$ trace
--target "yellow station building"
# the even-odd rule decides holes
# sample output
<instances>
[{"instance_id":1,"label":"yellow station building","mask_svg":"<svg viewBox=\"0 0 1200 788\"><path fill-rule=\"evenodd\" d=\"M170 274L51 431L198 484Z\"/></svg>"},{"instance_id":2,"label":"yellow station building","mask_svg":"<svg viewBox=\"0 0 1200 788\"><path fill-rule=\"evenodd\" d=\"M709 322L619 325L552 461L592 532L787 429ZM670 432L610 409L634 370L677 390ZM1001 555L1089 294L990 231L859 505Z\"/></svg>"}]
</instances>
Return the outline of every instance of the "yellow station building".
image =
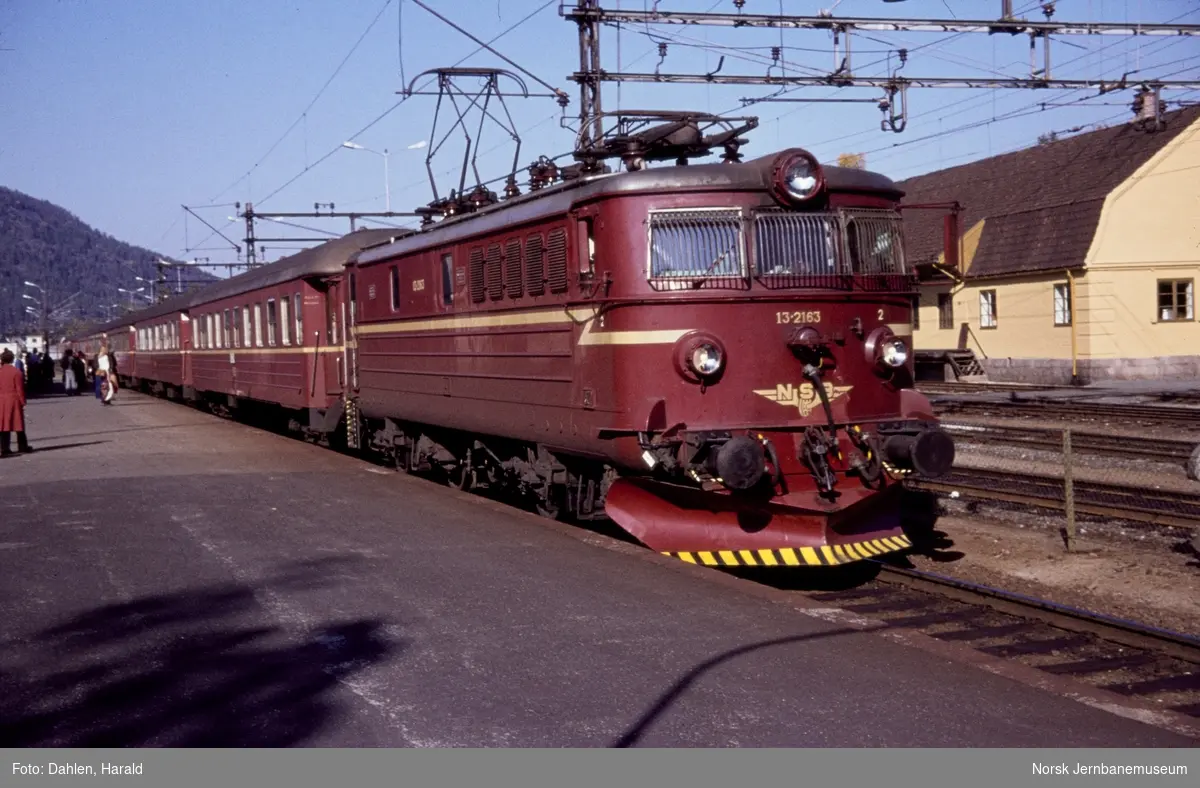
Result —
<instances>
[{"instance_id":1,"label":"yellow station building","mask_svg":"<svg viewBox=\"0 0 1200 788\"><path fill-rule=\"evenodd\" d=\"M1107 380L1200 378L1200 332L1195 307L1195 287L1200 275L1200 107L1193 106L1164 113L1161 124L1123 124L901 181L905 204L960 203L957 266L944 258L942 211L908 211L908 259L922 274L922 285L914 339L919 358L938 358L938 352L971 351L989 380L1051 384Z\"/></svg>"}]
</instances>

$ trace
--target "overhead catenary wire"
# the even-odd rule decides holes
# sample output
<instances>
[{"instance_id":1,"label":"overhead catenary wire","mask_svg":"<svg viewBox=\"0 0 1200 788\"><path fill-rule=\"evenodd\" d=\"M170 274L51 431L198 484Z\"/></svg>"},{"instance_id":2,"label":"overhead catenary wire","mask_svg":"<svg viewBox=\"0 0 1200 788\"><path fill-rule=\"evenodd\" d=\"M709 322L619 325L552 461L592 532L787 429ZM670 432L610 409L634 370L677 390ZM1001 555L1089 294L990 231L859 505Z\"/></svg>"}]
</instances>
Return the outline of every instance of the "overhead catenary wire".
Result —
<instances>
[{"instance_id":1,"label":"overhead catenary wire","mask_svg":"<svg viewBox=\"0 0 1200 788\"><path fill-rule=\"evenodd\" d=\"M983 119L952 128L932 133L921 137L900 141L876 149L865 151L864 155L892 151L898 148L919 144L935 139L992 124L1028 116L1047 111L1040 102L1026 107L1016 109L997 117ZM1090 95L1077 99L1073 102L1063 102L1063 106L1081 103L1094 97ZM1171 73L1164 76L1173 76L1200 67L1200 64ZM1123 113L1113 117L1122 117L1128 113ZM1186 58L1191 60L1196 58Z\"/></svg>"},{"instance_id":2,"label":"overhead catenary wire","mask_svg":"<svg viewBox=\"0 0 1200 788\"><path fill-rule=\"evenodd\" d=\"M491 42L485 42L458 25L432 9L420 0L411 0L416 4L452 28L516 69L559 97L566 98L566 93L560 89L553 86L546 81L490 46Z\"/></svg>"},{"instance_id":3,"label":"overhead catenary wire","mask_svg":"<svg viewBox=\"0 0 1200 788\"><path fill-rule=\"evenodd\" d=\"M935 139L960 133L978 128L1038 114L1047 111L1040 108L1022 110L1015 110L1002 116L980 120L950 129L937 132L921 137L866 151L864 155L880 153L885 154L879 158L887 159L897 148L913 145L920 146ZM1126 117L1128 113L1120 113L1113 116L1108 120ZM1015 149L1028 147L1027 143Z\"/></svg>"},{"instance_id":4,"label":"overhead catenary wire","mask_svg":"<svg viewBox=\"0 0 1200 788\"><path fill-rule=\"evenodd\" d=\"M306 115L310 111L336 78L394 0L385 0L383 5L367 27L363 32L313 98L297 117L245 174L240 177L210 200L214 203L229 191L251 175L278 147L296 127L306 119Z\"/></svg>"},{"instance_id":5,"label":"overhead catenary wire","mask_svg":"<svg viewBox=\"0 0 1200 788\"><path fill-rule=\"evenodd\" d=\"M293 176L258 201L259 205L274 197L312 170L330 158L342 149L340 142L338 145ZM491 45L525 24L534 17L554 5L557 0L547 0L547 1L490 39L486 43ZM382 121L409 99L410 95L402 95L398 100L357 131L345 138L355 139ZM486 48L480 45L453 65L457 67ZM418 92L433 83L436 79L432 78L423 83Z\"/></svg>"},{"instance_id":6,"label":"overhead catenary wire","mask_svg":"<svg viewBox=\"0 0 1200 788\"><path fill-rule=\"evenodd\" d=\"M972 111L982 102L993 98L993 104L996 90L990 90L985 94L962 102L952 111L938 115L936 120L943 120ZM836 142L844 143L849 140L876 133L878 129L868 129L863 131L839 136L811 144L812 149ZM1071 65L1125 42L1115 41L1090 52L1070 59L1061 64L1059 69ZM1158 41L1158 53L1186 39L1177 39L1170 41ZM931 112L912 114L912 119L928 116ZM1195 12L1190 11L1167 21L1175 21ZM1021 108L1026 109L1041 106L1041 101ZM1013 94L1004 98L1016 98L1018 94ZM799 110L793 110L778 117L781 117ZM1146 65L1146 69L1158 67ZM1068 95L1079 91L1068 91Z\"/></svg>"}]
</instances>

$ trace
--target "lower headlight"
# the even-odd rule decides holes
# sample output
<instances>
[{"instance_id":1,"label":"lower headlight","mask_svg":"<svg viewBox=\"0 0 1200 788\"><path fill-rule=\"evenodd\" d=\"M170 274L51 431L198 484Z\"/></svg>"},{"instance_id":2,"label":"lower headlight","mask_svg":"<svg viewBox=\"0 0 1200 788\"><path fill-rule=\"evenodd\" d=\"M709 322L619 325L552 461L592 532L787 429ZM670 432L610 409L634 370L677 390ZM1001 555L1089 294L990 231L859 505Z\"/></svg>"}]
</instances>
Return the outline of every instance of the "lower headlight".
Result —
<instances>
[{"instance_id":1,"label":"lower headlight","mask_svg":"<svg viewBox=\"0 0 1200 788\"><path fill-rule=\"evenodd\" d=\"M693 348L689 356L689 365L696 374L702 377L711 377L717 375L722 369L724 362L723 354L720 348L713 344L705 342L700 344Z\"/></svg>"},{"instance_id":2,"label":"lower headlight","mask_svg":"<svg viewBox=\"0 0 1200 788\"><path fill-rule=\"evenodd\" d=\"M902 340L893 338L884 342L880 348L880 359L881 363L888 367L897 368L902 367L906 364L909 357L909 351L907 346Z\"/></svg>"}]
</instances>

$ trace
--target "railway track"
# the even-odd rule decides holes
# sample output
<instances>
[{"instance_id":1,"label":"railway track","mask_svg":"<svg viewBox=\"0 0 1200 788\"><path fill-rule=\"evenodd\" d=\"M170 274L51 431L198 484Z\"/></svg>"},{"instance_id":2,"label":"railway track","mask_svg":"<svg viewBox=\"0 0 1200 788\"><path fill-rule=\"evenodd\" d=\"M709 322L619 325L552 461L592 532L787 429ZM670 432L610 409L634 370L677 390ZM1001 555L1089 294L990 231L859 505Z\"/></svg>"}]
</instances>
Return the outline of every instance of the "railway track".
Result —
<instances>
[{"instance_id":1,"label":"railway track","mask_svg":"<svg viewBox=\"0 0 1200 788\"><path fill-rule=\"evenodd\" d=\"M1197 446L1196 440L1126 436L1072 431L1071 442L1072 450L1091 454L1130 457L1143 457L1152 461L1168 463L1187 463ZM1062 429L1027 427L1003 424L983 424L943 422L942 427L960 440L985 444L998 444L1036 448L1061 449L1063 442Z\"/></svg>"},{"instance_id":2,"label":"railway track","mask_svg":"<svg viewBox=\"0 0 1200 788\"><path fill-rule=\"evenodd\" d=\"M1145 624L1056 603L1046 600L942 575L880 564L881 572L879 582L925 591L972 604L982 604L997 611L1037 620L1061 629L1094 635L1104 640L1135 648L1151 650L1200 665L1200 638L1182 633L1150 626Z\"/></svg>"},{"instance_id":3,"label":"railway track","mask_svg":"<svg viewBox=\"0 0 1200 788\"><path fill-rule=\"evenodd\" d=\"M1170 490L1154 490L1140 487L1074 479L1073 484L1075 513L1188 530L1192 532L1200 531L1200 495ZM944 494L957 492L963 498L987 501L998 501L1059 511L1066 510L1062 478L990 469L957 468L936 481L910 481L913 488Z\"/></svg>"},{"instance_id":4,"label":"railway track","mask_svg":"<svg viewBox=\"0 0 1200 788\"><path fill-rule=\"evenodd\" d=\"M1052 675L1063 676L1200 720L1200 638L955 578L899 567L884 561L875 561L879 574L869 582L842 591L806 592L806 596L896 629L919 632L936 639L967 644L979 652L1033 666Z\"/></svg>"},{"instance_id":5,"label":"railway track","mask_svg":"<svg viewBox=\"0 0 1200 788\"><path fill-rule=\"evenodd\" d=\"M959 414L997 416L1007 418L1018 417L1077 422L1096 422L1150 425L1168 425L1200 430L1200 408L1181 406L1099 403L1064 402L1039 398L1029 398L1016 400L981 401L937 400L932 404L940 416Z\"/></svg>"},{"instance_id":6,"label":"railway track","mask_svg":"<svg viewBox=\"0 0 1200 788\"><path fill-rule=\"evenodd\" d=\"M930 381L917 383L916 387L921 393L932 394L950 394L973 393L1002 392L1037 392L1063 389L1072 387L1053 385L1042 385L1011 383L970 383L951 381Z\"/></svg>"}]
</instances>

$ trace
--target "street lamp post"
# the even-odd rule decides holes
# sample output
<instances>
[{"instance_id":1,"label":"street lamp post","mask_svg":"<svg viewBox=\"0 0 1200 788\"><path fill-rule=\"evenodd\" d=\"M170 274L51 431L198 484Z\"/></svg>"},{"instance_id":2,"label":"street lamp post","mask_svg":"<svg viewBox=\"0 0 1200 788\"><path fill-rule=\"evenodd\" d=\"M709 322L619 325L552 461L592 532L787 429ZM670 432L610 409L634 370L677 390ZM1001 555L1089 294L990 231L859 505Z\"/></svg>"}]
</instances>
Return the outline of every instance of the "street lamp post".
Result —
<instances>
[{"instance_id":1,"label":"street lamp post","mask_svg":"<svg viewBox=\"0 0 1200 788\"><path fill-rule=\"evenodd\" d=\"M381 153L358 144L351 141L345 141L342 146L349 149L366 151L380 156L384 159L385 179L385 199L386 211L390 214L390 180L388 166L389 168L389 153L386 149Z\"/></svg>"},{"instance_id":2,"label":"street lamp post","mask_svg":"<svg viewBox=\"0 0 1200 788\"><path fill-rule=\"evenodd\" d=\"M34 288L41 293L40 314L40 325L42 336L43 344L48 343L48 329L47 325L49 308L48 299L48 294L46 289L36 283L24 279L24 285L30 287ZM37 300L27 294L23 294L25 298L37 302Z\"/></svg>"},{"instance_id":3,"label":"street lamp post","mask_svg":"<svg viewBox=\"0 0 1200 788\"><path fill-rule=\"evenodd\" d=\"M118 291L129 295L131 309L135 304L135 297L140 294L145 290L145 287L139 288L135 290L130 290L118 287Z\"/></svg>"}]
</instances>

